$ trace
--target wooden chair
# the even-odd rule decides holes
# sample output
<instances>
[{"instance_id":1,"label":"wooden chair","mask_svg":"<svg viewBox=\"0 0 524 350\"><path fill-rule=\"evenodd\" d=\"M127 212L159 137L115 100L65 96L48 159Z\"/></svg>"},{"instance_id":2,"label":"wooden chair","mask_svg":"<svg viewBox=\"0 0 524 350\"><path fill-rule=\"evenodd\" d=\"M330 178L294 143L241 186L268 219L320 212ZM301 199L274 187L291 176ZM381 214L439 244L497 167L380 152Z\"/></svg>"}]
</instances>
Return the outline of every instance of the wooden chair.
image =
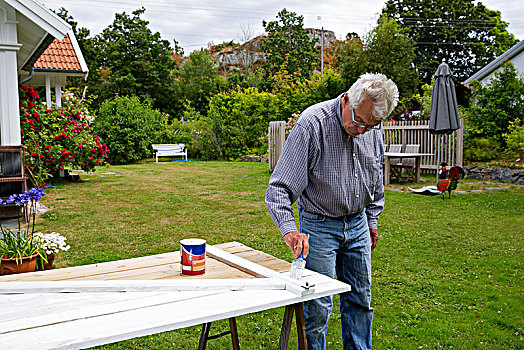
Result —
<instances>
[{"instance_id":1,"label":"wooden chair","mask_svg":"<svg viewBox=\"0 0 524 350\"><path fill-rule=\"evenodd\" d=\"M24 151L23 146L0 146L0 198L6 201L11 194L25 193L27 184L26 186L27 177L25 173L24 162ZM23 207L19 207L14 205L7 205L0 207L0 220L18 218L21 214ZM29 217L27 210L25 210L25 215L26 223Z\"/></svg>"},{"instance_id":2,"label":"wooden chair","mask_svg":"<svg viewBox=\"0 0 524 350\"><path fill-rule=\"evenodd\" d=\"M416 181L415 172L415 158L403 158L400 164L391 165L392 173L397 180L408 182L409 180ZM418 153L420 148L420 144L407 144L404 151L406 153ZM407 174L407 176L403 176L404 170Z\"/></svg>"},{"instance_id":3,"label":"wooden chair","mask_svg":"<svg viewBox=\"0 0 524 350\"><path fill-rule=\"evenodd\" d=\"M401 171L399 172L398 164L399 166L400 164L400 158L390 158L391 174L391 176L398 180L399 179L401 179ZM389 148L389 152L396 153L401 153L402 151L402 144L391 144Z\"/></svg>"}]
</instances>

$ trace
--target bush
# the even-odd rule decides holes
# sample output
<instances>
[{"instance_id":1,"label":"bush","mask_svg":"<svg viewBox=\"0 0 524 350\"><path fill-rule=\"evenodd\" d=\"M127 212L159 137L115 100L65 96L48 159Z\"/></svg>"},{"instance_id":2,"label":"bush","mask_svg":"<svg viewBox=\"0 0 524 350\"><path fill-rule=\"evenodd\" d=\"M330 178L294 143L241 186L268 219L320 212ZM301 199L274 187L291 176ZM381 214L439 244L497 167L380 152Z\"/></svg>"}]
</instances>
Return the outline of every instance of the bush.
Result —
<instances>
[{"instance_id":1,"label":"bush","mask_svg":"<svg viewBox=\"0 0 524 350\"><path fill-rule=\"evenodd\" d=\"M464 150L464 158L466 162L484 162L500 158L498 151L500 144L497 140L484 138L480 138L478 139L474 139L466 140Z\"/></svg>"},{"instance_id":2,"label":"bush","mask_svg":"<svg viewBox=\"0 0 524 350\"><path fill-rule=\"evenodd\" d=\"M23 85L20 92L20 107L22 143L25 147L25 164L32 181L36 186L40 185L49 178L58 174L59 170L69 166L86 171L93 171L97 165L101 165L104 161L108 154L108 149L100 137L92 133L87 117L82 111L72 106L56 109L47 109L41 104L39 95L32 87Z\"/></svg>"},{"instance_id":3,"label":"bush","mask_svg":"<svg viewBox=\"0 0 524 350\"><path fill-rule=\"evenodd\" d=\"M517 118L515 121L511 122L508 128L508 132L504 135L507 147L505 154L511 158L515 158L524 159L524 125L521 125L520 119Z\"/></svg>"},{"instance_id":4,"label":"bush","mask_svg":"<svg viewBox=\"0 0 524 350\"><path fill-rule=\"evenodd\" d=\"M216 94L211 98L207 115L202 115L190 104L184 113L184 118L189 121L186 125L175 120L163 136L185 143L192 157L197 157L205 159L238 159L245 154L258 155L263 155L267 153L267 131L270 121L286 121L294 114L314 104L337 96L347 89L339 75L331 70L327 70L325 76L316 75L312 79L301 82L294 82L293 76L283 71L273 77L272 92L260 92L257 88L251 87Z\"/></svg>"},{"instance_id":5,"label":"bush","mask_svg":"<svg viewBox=\"0 0 524 350\"><path fill-rule=\"evenodd\" d=\"M100 108L98 116L95 122L95 129L98 134L104 138L111 152L108 159L110 163L121 164L126 164L133 163L152 154L151 144L161 139L166 131L167 120L167 116L156 110L152 109L149 104L142 104L136 96L131 97L117 97L111 100L105 101Z\"/></svg>"},{"instance_id":6,"label":"bush","mask_svg":"<svg viewBox=\"0 0 524 350\"><path fill-rule=\"evenodd\" d=\"M233 91L229 93L219 93L211 98L208 116L202 119L201 131L208 133L209 141L214 143L222 159L235 159L239 158L253 148L258 149L258 153L262 154L266 153L266 138L269 122L281 119L280 113L275 95L265 92L260 92L255 88L248 88L241 91Z\"/></svg>"}]
</instances>

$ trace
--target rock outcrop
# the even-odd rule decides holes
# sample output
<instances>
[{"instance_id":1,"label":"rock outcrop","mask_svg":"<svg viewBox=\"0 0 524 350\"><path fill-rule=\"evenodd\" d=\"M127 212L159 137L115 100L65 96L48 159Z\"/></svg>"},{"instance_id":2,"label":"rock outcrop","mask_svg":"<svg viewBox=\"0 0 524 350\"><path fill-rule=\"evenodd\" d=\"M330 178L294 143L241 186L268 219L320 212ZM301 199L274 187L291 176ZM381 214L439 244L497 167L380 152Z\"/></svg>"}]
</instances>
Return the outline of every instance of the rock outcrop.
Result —
<instances>
[{"instance_id":1,"label":"rock outcrop","mask_svg":"<svg viewBox=\"0 0 524 350\"><path fill-rule=\"evenodd\" d=\"M215 67L218 68L220 74L227 74L236 71L243 71L245 66L254 69L255 69L265 61L265 56L260 47L261 41L264 35L259 36L254 38L237 47L227 47L218 52L213 53L212 56L215 60ZM322 39L322 31L319 29L306 28L305 30L309 37L315 41L315 46L320 52ZM325 48L330 47L336 39L335 33L332 31L324 30L324 44Z\"/></svg>"}]
</instances>

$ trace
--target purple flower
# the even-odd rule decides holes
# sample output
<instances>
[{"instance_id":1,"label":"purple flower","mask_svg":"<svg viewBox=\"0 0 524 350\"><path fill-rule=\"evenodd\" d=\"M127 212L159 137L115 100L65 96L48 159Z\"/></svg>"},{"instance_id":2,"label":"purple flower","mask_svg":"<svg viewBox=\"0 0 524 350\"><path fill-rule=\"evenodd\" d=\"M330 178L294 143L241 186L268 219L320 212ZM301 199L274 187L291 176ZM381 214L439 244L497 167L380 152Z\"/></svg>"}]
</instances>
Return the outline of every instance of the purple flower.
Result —
<instances>
[{"instance_id":1,"label":"purple flower","mask_svg":"<svg viewBox=\"0 0 524 350\"><path fill-rule=\"evenodd\" d=\"M6 201L0 201L0 203L3 207L7 204L14 204L18 206L22 206L31 201L37 201L46 195L42 189L33 188L22 194L14 194L10 195Z\"/></svg>"},{"instance_id":2,"label":"purple flower","mask_svg":"<svg viewBox=\"0 0 524 350\"><path fill-rule=\"evenodd\" d=\"M29 202L30 198L24 193L25 194L13 194L4 202L7 204L14 204L18 206L21 206Z\"/></svg>"},{"instance_id":3,"label":"purple flower","mask_svg":"<svg viewBox=\"0 0 524 350\"><path fill-rule=\"evenodd\" d=\"M44 196L45 196L45 191L44 193L43 189L32 188L24 193L28 196L30 200L38 201L39 200Z\"/></svg>"}]
</instances>

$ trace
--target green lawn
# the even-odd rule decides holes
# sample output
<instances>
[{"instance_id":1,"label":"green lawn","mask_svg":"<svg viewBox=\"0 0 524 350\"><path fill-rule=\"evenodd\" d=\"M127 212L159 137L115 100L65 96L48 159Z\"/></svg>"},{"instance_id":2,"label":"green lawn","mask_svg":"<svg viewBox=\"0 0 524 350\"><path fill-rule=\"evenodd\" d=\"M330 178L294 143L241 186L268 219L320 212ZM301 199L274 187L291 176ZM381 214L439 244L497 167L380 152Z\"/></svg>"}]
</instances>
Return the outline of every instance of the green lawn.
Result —
<instances>
[{"instance_id":1,"label":"green lawn","mask_svg":"<svg viewBox=\"0 0 524 350\"><path fill-rule=\"evenodd\" d=\"M379 222L380 241L373 253L373 306L375 310L373 332L375 349L417 349L421 348L472 349L524 349L523 241L524 223L524 189L509 185L489 184L478 181L462 181L457 188L469 191L464 194L452 194L452 198L418 196L407 192L386 191L386 208ZM292 255L281 238L266 209L264 198L269 175L267 164L226 162L146 162L136 165L101 168L94 174L81 174L82 178L92 180L73 183L58 182L56 189L49 189L42 202L51 209L38 222L39 229L46 232L56 231L66 236L72 249L56 258L55 268L129 258L178 250L181 238L204 237L210 245L234 240L291 262ZM283 313L282 308L237 318L242 349L276 349ZM200 326L135 339L101 347L105 349L191 349L197 348ZM328 330L328 349L341 349L340 311L336 306ZM230 338L224 337L208 343L209 349L230 349ZM226 321L213 323L212 334L224 331L228 326ZM468 190L505 185L507 189L473 193ZM296 335L292 333L290 349L297 348ZM101 175L108 170L122 175ZM428 175L426 185L434 180Z\"/></svg>"}]
</instances>

